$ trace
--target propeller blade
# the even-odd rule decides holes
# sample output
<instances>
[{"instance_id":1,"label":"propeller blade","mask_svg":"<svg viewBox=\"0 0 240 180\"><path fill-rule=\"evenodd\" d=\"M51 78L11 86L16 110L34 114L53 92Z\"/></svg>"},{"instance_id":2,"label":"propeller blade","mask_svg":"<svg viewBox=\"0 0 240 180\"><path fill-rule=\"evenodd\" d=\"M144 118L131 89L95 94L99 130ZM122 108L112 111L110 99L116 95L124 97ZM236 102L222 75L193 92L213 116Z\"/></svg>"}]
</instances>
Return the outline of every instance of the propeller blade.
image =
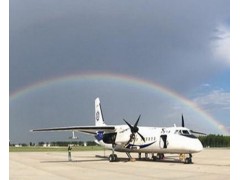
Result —
<instances>
[{"instance_id":1,"label":"propeller blade","mask_svg":"<svg viewBox=\"0 0 240 180\"><path fill-rule=\"evenodd\" d=\"M130 128L132 133L134 133L134 127L130 124L124 119L123 119L125 122Z\"/></svg>"},{"instance_id":2,"label":"propeller blade","mask_svg":"<svg viewBox=\"0 0 240 180\"><path fill-rule=\"evenodd\" d=\"M185 127L184 122L184 118L182 114L182 127Z\"/></svg>"},{"instance_id":3,"label":"propeller blade","mask_svg":"<svg viewBox=\"0 0 240 180\"><path fill-rule=\"evenodd\" d=\"M135 124L134 125L133 129L134 133L138 132L139 128L137 127L138 125L139 120L141 116L140 114Z\"/></svg>"},{"instance_id":4,"label":"propeller blade","mask_svg":"<svg viewBox=\"0 0 240 180\"><path fill-rule=\"evenodd\" d=\"M138 132L137 132L143 141L145 142L145 138Z\"/></svg>"},{"instance_id":5,"label":"propeller blade","mask_svg":"<svg viewBox=\"0 0 240 180\"><path fill-rule=\"evenodd\" d=\"M141 114L140 114L134 126L134 128L137 127L139 120L141 116Z\"/></svg>"}]
</instances>

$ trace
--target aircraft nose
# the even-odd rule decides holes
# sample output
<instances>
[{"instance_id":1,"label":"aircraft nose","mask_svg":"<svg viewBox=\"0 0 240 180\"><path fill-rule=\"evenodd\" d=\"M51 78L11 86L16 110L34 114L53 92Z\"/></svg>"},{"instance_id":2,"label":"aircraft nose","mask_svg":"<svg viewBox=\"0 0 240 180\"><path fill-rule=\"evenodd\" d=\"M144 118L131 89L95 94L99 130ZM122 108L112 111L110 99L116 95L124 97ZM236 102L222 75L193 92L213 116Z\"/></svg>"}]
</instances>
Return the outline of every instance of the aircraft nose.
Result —
<instances>
[{"instance_id":1,"label":"aircraft nose","mask_svg":"<svg viewBox=\"0 0 240 180\"><path fill-rule=\"evenodd\" d=\"M194 146L194 148L195 152L199 152L203 150L203 148L202 144L198 138Z\"/></svg>"}]
</instances>

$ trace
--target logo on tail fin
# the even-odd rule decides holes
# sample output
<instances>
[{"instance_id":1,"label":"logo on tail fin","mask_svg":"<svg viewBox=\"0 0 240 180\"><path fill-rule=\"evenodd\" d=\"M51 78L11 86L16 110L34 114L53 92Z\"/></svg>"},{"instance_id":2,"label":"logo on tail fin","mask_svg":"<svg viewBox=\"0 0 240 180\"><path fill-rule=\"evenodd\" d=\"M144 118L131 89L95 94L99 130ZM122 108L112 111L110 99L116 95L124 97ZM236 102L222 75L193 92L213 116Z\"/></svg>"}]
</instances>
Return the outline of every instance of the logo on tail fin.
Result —
<instances>
[{"instance_id":1,"label":"logo on tail fin","mask_svg":"<svg viewBox=\"0 0 240 180\"><path fill-rule=\"evenodd\" d=\"M96 120L99 121L99 111L97 111L96 114Z\"/></svg>"},{"instance_id":2,"label":"logo on tail fin","mask_svg":"<svg viewBox=\"0 0 240 180\"><path fill-rule=\"evenodd\" d=\"M101 99L97 98L95 100L95 125L98 126L103 126L105 125L102 111L101 107L100 100Z\"/></svg>"},{"instance_id":3,"label":"logo on tail fin","mask_svg":"<svg viewBox=\"0 0 240 180\"><path fill-rule=\"evenodd\" d=\"M95 138L99 141L101 141L103 138L104 131L98 131L96 136L95 134Z\"/></svg>"}]
</instances>

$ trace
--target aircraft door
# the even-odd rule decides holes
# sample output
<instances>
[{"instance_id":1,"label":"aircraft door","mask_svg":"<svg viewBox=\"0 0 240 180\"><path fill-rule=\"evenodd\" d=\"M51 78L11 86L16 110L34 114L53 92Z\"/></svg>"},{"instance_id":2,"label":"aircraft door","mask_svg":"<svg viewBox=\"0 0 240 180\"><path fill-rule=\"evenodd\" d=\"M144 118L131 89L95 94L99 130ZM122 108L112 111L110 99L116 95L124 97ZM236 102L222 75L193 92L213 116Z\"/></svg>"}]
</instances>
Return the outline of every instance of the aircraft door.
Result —
<instances>
[{"instance_id":1,"label":"aircraft door","mask_svg":"<svg viewBox=\"0 0 240 180\"><path fill-rule=\"evenodd\" d=\"M160 134L160 139L159 144L161 149L163 149L167 148L167 135L165 134L161 135Z\"/></svg>"}]
</instances>

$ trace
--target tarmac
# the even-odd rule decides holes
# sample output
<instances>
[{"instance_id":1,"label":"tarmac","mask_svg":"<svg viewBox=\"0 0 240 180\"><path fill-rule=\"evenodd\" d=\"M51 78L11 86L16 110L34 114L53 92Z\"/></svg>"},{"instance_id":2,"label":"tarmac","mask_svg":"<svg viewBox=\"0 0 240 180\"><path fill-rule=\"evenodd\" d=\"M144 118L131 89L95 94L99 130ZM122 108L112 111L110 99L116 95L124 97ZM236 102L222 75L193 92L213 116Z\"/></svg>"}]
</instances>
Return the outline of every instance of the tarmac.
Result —
<instances>
[{"instance_id":1,"label":"tarmac","mask_svg":"<svg viewBox=\"0 0 240 180\"><path fill-rule=\"evenodd\" d=\"M193 155L193 164L185 164L179 161L177 155L165 155L164 160L156 161L141 159L143 160L136 159L136 161L129 161L125 153L117 153L119 160L118 162L109 162L107 158L111 151L92 151L72 152L72 161L68 161L68 156L67 152L13 152L9 153L9 178L12 180L59 180L92 179L101 180L112 179L116 180L121 179L121 180L126 179L136 180L154 179L169 180L173 179L196 180L202 179L207 180L225 180L230 179L230 149L208 148L199 153ZM132 153L132 156L137 158L138 154ZM144 153L141 157L145 157Z\"/></svg>"}]
</instances>

